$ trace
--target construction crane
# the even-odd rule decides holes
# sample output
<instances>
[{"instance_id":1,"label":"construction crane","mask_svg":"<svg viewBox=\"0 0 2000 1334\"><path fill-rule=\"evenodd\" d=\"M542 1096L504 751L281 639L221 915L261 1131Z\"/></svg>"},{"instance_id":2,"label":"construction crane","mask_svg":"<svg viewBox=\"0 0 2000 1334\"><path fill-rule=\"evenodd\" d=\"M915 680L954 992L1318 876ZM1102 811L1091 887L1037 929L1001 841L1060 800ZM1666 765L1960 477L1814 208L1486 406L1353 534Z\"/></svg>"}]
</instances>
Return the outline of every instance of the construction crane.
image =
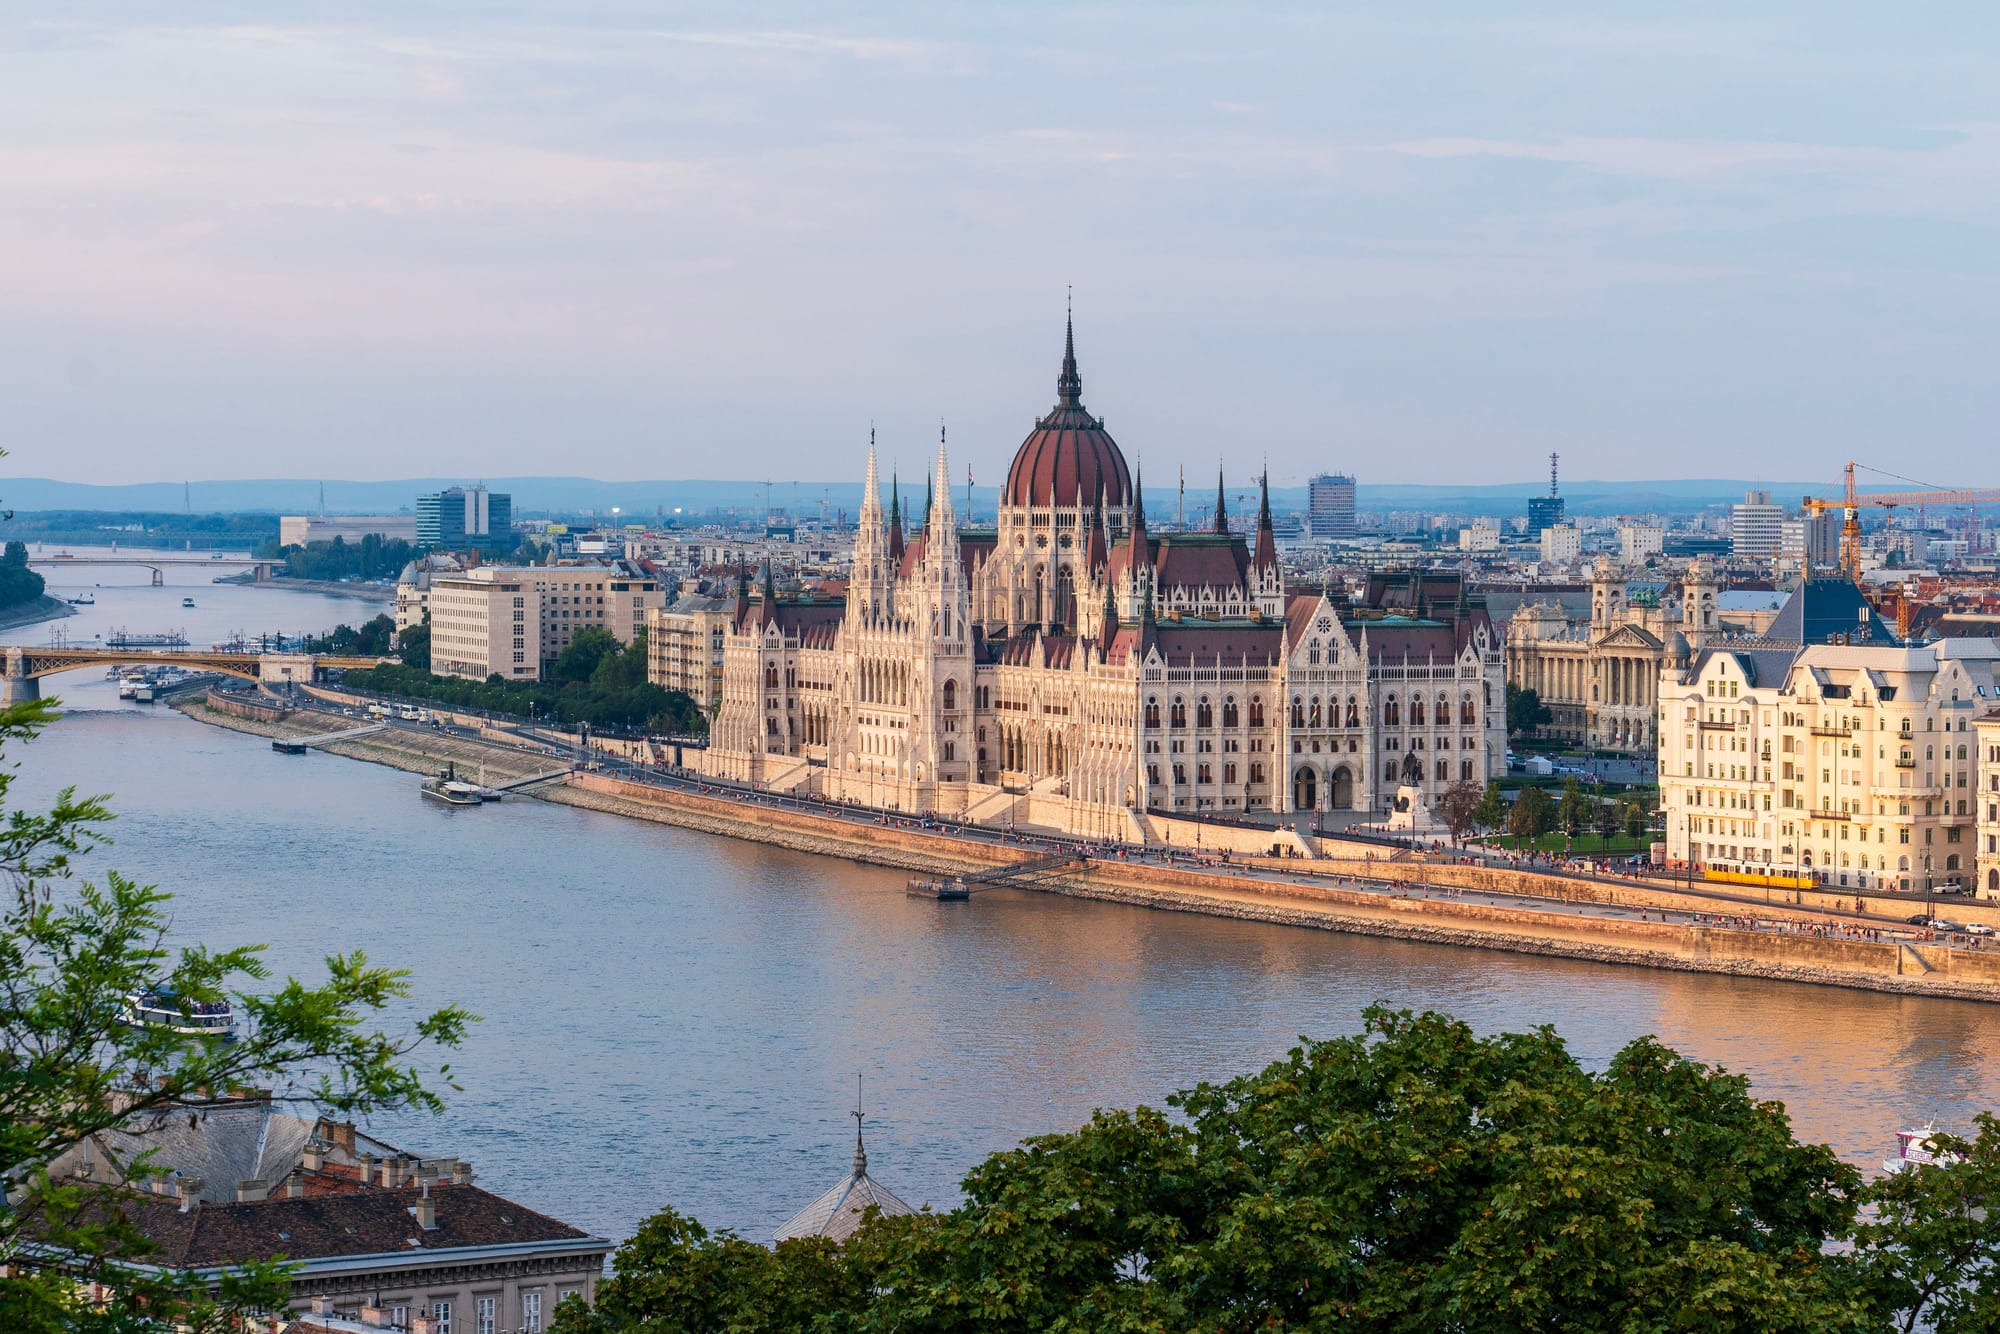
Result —
<instances>
[{"instance_id":1,"label":"construction crane","mask_svg":"<svg viewBox=\"0 0 2000 1334\"><path fill-rule=\"evenodd\" d=\"M1924 490L1904 492L1857 494L1855 482L1855 463L1849 460L1844 469L1844 495L1838 498L1804 497L1801 506L1814 517L1838 507L1844 514L1841 536L1841 566L1848 578L1858 583L1860 574L1860 527L1857 510L1862 506L1890 509L1915 505L1975 505L1983 503L2000 503L2000 488L1953 490Z\"/></svg>"}]
</instances>

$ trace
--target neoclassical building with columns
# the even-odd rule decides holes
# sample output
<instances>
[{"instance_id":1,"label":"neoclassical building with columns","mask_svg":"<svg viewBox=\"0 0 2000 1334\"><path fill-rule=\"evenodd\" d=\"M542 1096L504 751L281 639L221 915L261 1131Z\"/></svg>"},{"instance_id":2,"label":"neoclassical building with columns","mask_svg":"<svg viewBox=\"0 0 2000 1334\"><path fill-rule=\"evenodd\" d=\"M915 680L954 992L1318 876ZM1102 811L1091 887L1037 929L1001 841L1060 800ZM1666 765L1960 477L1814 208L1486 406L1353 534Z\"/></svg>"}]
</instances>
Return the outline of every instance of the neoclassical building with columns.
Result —
<instances>
[{"instance_id":1,"label":"neoclassical building with columns","mask_svg":"<svg viewBox=\"0 0 2000 1334\"><path fill-rule=\"evenodd\" d=\"M1067 333L1054 408L1037 419L1013 457L992 529L960 525L941 438L923 522L907 532L898 495L884 515L872 439L850 577L842 598L780 599L767 568L756 591L744 573L724 646L722 700L701 767L720 778L885 808L1059 828L1076 834L1146 840L1152 816L1341 810L1381 813L1404 782L1435 793L1457 782L1482 782L1504 769L1503 657L1499 632L1457 576L1375 576L1360 600L1284 586L1266 491L1250 538L1230 531L1221 484L1208 531L1153 531L1138 480L1101 421L1084 407L1072 331Z\"/></svg>"},{"instance_id":2,"label":"neoclassical building with columns","mask_svg":"<svg viewBox=\"0 0 2000 1334\"><path fill-rule=\"evenodd\" d=\"M1543 734L1571 744L1652 757L1657 744L1657 685L1669 638L1678 631L1697 647L1721 635L1717 598L1718 579L1706 556L1689 565L1677 604L1663 598L1658 605L1638 605L1630 600L1624 570L1608 555L1599 558L1591 576L1591 616L1588 624L1574 623L1554 603L1530 603L1516 612L1506 628L1506 682L1519 688L1534 690L1552 717Z\"/></svg>"}]
</instances>

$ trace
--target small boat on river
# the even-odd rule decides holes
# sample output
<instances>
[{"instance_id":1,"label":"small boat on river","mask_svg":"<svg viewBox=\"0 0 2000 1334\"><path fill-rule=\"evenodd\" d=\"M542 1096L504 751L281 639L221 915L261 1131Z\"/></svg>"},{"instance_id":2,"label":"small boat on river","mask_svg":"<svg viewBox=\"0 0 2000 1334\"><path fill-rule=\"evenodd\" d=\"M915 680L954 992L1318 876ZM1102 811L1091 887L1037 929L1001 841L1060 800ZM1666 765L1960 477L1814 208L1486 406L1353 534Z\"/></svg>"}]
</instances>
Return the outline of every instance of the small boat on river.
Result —
<instances>
[{"instance_id":1,"label":"small boat on river","mask_svg":"<svg viewBox=\"0 0 2000 1334\"><path fill-rule=\"evenodd\" d=\"M441 804L453 806L476 806L481 804L480 788L476 785L457 780L454 766L441 771L434 777L426 780L421 784L420 791L424 798Z\"/></svg>"},{"instance_id":2,"label":"small boat on river","mask_svg":"<svg viewBox=\"0 0 2000 1334\"><path fill-rule=\"evenodd\" d=\"M1923 1128L1898 1131L1899 1157L1883 1161L1884 1172L1895 1174L1916 1166L1948 1166L1962 1161L1960 1155L1937 1149L1932 1141L1936 1131L1933 1123L1927 1123Z\"/></svg>"},{"instance_id":3,"label":"small boat on river","mask_svg":"<svg viewBox=\"0 0 2000 1334\"><path fill-rule=\"evenodd\" d=\"M164 1030L183 1035L233 1039L236 1035L233 1010L228 1001L201 1002L180 997L166 984L156 984L140 992L126 995L119 1015L120 1021L131 1027Z\"/></svg>"}]
</instances>

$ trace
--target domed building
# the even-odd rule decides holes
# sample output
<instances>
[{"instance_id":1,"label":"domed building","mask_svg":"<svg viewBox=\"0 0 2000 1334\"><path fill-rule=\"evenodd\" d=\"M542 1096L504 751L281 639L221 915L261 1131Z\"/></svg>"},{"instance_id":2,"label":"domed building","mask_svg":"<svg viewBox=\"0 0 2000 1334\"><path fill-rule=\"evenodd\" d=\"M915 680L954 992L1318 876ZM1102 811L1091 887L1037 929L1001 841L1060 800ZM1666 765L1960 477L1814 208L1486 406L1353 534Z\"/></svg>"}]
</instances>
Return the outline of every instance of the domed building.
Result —
<instances>
[{"instance_id":1,"label":"domed building","mask_svg":"<svg viewBox=\"0 0 2000 1334\"><path fill-rule=\"evenodd\" d=\"M756 599L744 578L724 652L722 700L701 767L716 778L872 806L1129 841L1165 839L1172 816L1327 810L1385 811L1410 775L1431 791L1499 773L1505 749L1500 642L1482 605L1452 576L1373 581L1361 605L1284 585L1266 487L1249 533L1234 530L1222 479L1205 529L1153 531L1146 516L1142 480L1083 397L1073 325L1067 325L1053 408L1037 418L1010 463L992 529L959 524L942 436L922 525L906 533L899 494L885 517L872 437L850 578L842 599L782 598L768 579Z\"/></svg>"}]
</instances>

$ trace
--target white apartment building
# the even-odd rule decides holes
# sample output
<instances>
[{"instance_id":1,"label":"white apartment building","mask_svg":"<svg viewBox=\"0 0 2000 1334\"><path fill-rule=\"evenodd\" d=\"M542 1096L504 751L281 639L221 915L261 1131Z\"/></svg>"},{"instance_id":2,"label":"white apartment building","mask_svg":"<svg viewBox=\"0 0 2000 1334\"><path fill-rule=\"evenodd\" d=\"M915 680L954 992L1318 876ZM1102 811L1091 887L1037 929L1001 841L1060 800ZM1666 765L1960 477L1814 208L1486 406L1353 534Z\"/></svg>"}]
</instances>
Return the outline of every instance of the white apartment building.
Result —
<instances>
[{"instance_id":1,"label":"white apartment building","mask_svg":"<svg viewBox=\"0 0 2000 1334\"><path fill-rule=\"evenodd\" d=\"M1618 531L1621 547L1621 558L1624 565L1630 567L1641 565L1649 558L1663 554L1665 530L1661 525L1635 525L1622 525Z\"/></svg>"},{"instance_id":2,"label":"white apartment building","mask_svg":"<svg viewBox=\"0 0 2000 1334\"><path fill-rule=\"evenodd\" d=\"M562 565L541 567L480 566L454 577L433 579L430 595L432 670L439 674L537 680L585 626L606 629L620 644L628 644L645 629L647 612L664 605L657 579L626 567L602 565ZM505 588L504 597L490 591Z\"/></svg>"},{"instance_id":3,"label":"white apartment building","mask_svg":"<svg viewBox=\"0 0 2000 1334\"><path fill-rule=\"evenodd\" d=\"M1541 552L1543 562L1558 564L1569 564L1580 560L1582 553L1582 534L1578 528L1570 524L1556 524L1544 527L1540 534Z\"/></svg>"},{"instance_id":4,"label":"white apartment building","mask_svg":"<svg viewBox=\"0 0 2000 1334\"><path fill-rule=\"evenodd\" d=\"M1471 552L1498 551L1501 545L1501 533L1498 525L1492 518L1478 518L1459 532L1460 550Z\"/></svg>"},{"instance_id":5,"label":"white apartment building","mask_svg":"<svg viewBox=\"0 0 2000 1334\"><path fill-rule=\"evenodd\" d=\"M1669 860L1720 870L1811 874L1828 886L1913 891L1973 882L1978 741L1972 722L1994 700L1994 673L2000 649L1994 640L1944 640L1924 646L1809 644L1800 650L1724 642L1694 651L1677 637L1661 674L1659 730L1660 781Z\"/></svg>"}]
</instances>

